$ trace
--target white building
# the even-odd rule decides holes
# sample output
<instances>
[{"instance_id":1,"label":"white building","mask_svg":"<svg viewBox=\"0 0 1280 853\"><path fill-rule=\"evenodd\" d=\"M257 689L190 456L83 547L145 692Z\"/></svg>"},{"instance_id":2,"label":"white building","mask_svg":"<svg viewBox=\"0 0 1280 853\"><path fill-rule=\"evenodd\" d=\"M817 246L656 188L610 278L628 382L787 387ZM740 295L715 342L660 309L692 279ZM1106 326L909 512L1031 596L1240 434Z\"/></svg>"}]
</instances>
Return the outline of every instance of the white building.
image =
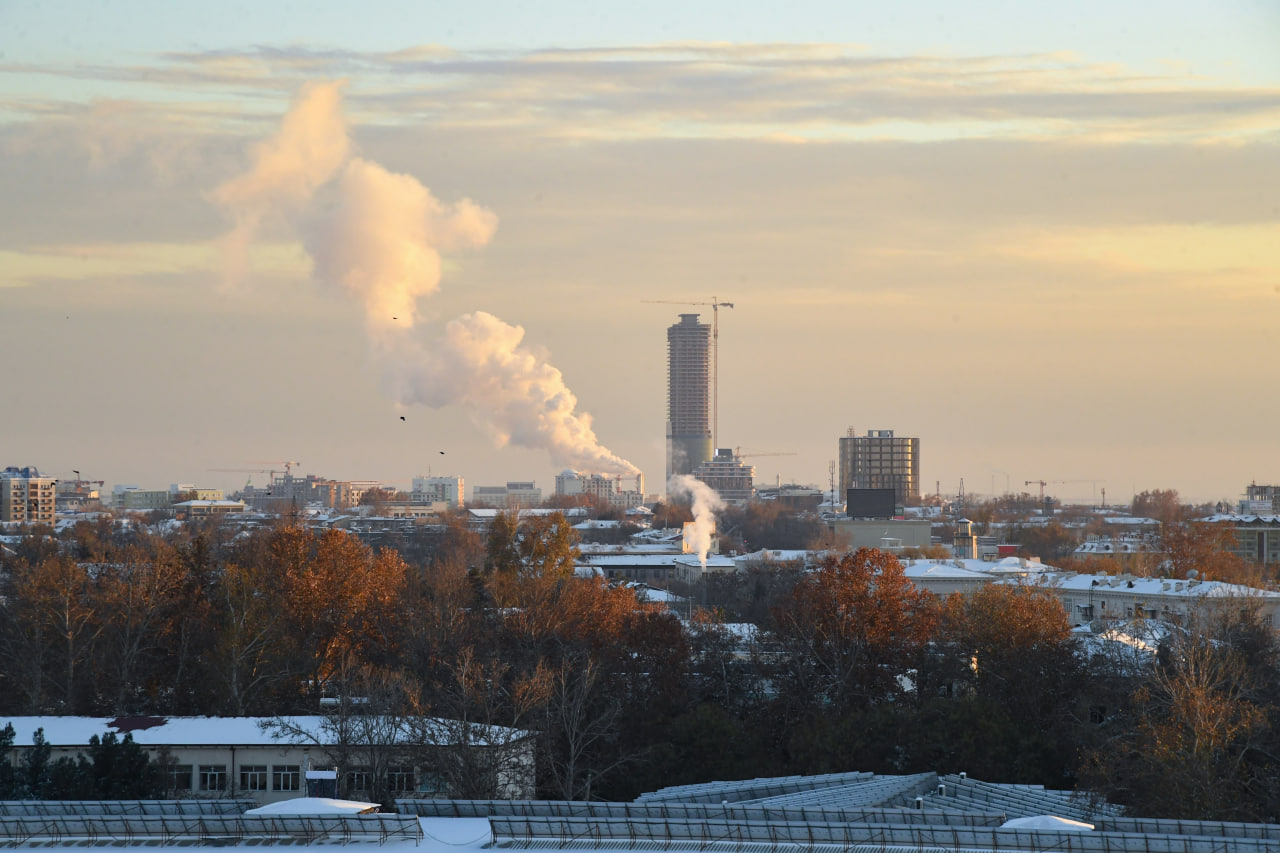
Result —
<instances>
[{"instance_id":1,"label":"white building","mask_svg":"<svg viewBox=\"0 0 1280 853\"><path fill-rule=\"evenodd\" d=\"M636 475L636 490L623 490L621 478L595 474L588 475L579 473L571 469L566 469L556 476L555 493L557 497L569 497L586 496L615 508L626 509L636 507L643 503L643 475Z\"/></svg>"},{"instance_id":2,"label":"white building","mask_svg":"<svg viewBox=\"0 0 1280 853\"><path fill-rule=\"evenodd\" d=\"M450 475L446 476L417 476L412 479L411 503L426 504L443 503L448 509L456 509L465 506L465 486L463 477Z\"/></svg>"},{"instance_id":3,"label":"white building","mask_svg":"<svg viewBox=\"0 0 1280 853\"><path fill-rule=\"evenodd\" d=\"M306 771L333 767L334 759L325 716L303 716L283 718L301 733L278 737L265 724L276 718L243 717L75 717L50 716L0 718L0 728L10 722L15 730L14 747L6 758L17 765L23 753L34 745L34 734L39 728L52 748L51 760L87 751L89 738L115 732L121 739L126 733L155 760L163 753L167 756L166 779L168 789L179 796L251 798L261 804L295 798L303 794ZM386 768L385 786L393 796L445 795L444 778L431 766L430 748L446 749L457 744L453 721L424 720L424 730L435 734L428 750L404 749ZM499 727L474 727L468 743L502 752L505 773L498 773L502 789L492 792L496 798L522 798L532 796L534 789L533 733ZM349 797L368 797L376 786L369 769L353 761L351 766L341 768L340 792ZM358 756L361 752L358 744L350 752Z\"/></svg>"},{"instance_id":4,"label":"white building","mask_svg":"<svg viewBox=\"0 0 1280 853\"><path fill-rule=\"evenodd\" d=\"M471 502L478 505L510 509L520 509L538 507L542 502L542 490L535 485L534 481L508 481L505 486L476 486L472 488Z\"/></svg>"}]
</instances>

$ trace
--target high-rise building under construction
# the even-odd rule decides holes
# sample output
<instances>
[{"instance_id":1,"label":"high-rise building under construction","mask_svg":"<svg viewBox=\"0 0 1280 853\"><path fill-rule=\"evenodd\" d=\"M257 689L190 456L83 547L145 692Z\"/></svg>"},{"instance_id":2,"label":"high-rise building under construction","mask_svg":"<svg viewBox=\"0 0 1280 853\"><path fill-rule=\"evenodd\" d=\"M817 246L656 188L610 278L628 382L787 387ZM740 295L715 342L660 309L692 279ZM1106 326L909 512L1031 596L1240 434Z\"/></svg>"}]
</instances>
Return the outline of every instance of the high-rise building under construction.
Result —
<instances>
[{"instance_id":1,"label":"high-rise building under construction","mask_svg":"<svg viewBox=\"0 0 1280 853\"><path fill-rule=\"evenodd\" d=\"M673 475L690 474L698 466L712 458L712 434L710 422L711 358L710 348L711 326L698 322L699 314L680 314L680 322L668 327L668 417L666 427L667 450L666 473L668 481Z\"/></svg>"},{"instance_id":2,"label":"high-rise building under construction","mask_svg":"<svg viewBox=\"0 0 1280 853\"><path fill-rule=\"evenodd\" d=\"M848 489L893 489L896 504L900 505L919 498L920 468L919 437L896 437L893 430L869 430L865 436L857 436L851 426L846 436L839 439L840 481L841 494Z\"/></svg>"}]
</instances>

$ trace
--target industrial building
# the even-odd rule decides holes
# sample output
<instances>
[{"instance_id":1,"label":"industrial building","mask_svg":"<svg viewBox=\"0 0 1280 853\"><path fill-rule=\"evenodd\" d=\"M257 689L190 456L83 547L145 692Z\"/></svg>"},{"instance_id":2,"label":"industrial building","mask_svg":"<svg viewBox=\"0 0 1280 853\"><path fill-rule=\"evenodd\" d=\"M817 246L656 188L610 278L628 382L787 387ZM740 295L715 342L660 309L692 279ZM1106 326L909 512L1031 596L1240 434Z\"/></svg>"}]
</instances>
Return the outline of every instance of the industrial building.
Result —
<instances>
[{"instance_id":1,"label":"industrial building","mask_svg":"<svg viewBox=\"0 0 1280 853\"><path fill-rule=\"evenodd\" d=\"M712 459L711 398L711 326L698 322L699 314L680 314L680 322L668 327L668 416L666 428L666 480L676 475L689 475L701 464Z\"/></svg>"},{"instance_id":2,"label":"industrial building","mask_svg":"<svg viewBox=\"0 0 1280 853\"><path fill-rule=\"evenodd\" d=\"M919 438L896 437L893 430L869 430L865 436L857 436L851 426L846 436L839 439L839 493L851 489L893 488L898 506L919 499L920 469Z\"/></svg>"}]
</instances>

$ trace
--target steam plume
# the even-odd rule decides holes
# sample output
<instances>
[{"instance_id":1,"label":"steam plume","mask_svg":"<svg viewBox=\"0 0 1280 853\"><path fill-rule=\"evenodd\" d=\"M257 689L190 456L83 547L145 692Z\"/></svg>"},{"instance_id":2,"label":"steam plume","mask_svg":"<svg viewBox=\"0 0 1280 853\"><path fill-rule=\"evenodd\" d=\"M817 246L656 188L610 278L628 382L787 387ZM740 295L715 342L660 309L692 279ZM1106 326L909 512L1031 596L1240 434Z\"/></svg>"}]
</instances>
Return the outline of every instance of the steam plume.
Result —
<instances>
[{"instance_id":1,"label":"steam plume","mask_svg":"<svg viewBox=\"0 0 1280 853\"><path fill-rule=\"evenodd\" d=\"M442 267L439 251L484 246L498 228L496 214L468 199L445 205L412 176L392 173L375 162L352 156L338 83L309 85L301 92L276 134L255 148L252 169L215 190L211 196L235 221L227 240L230 270L239 278L244 272L247 249L265 220L276 217L298 229L313 260L316 279L354 297L362 305L371 350L387 391L397 402L438 407L459 403L499 447L511 444L548 451L554 464L594 473L635 474L639 470L598 443L589 414L577 412L577 399L565 384L561 372L522 342L524 330L483 312L469 313L447 324L443 338L427 346L415 332L418 299L438 290ZM319 214L314 198L321 192L334 195L327 213Z\"/></svg>"},{"instance_id":2,"label":"steam plume","mask_svg":"<svg viewBox=\"0 0 1280 853\"><path fill-rule=\"evenodd\" d=\"M667 483L668 494L678 498L689 498L692 502L693 523L685 528L684 543L687 549L697 554L702 568L705 572L707 556L711 545L711 539L715 531L715 513L726 508L717 492L705 483L689 475L673 475Z\"/></svg>"},{"instance_id":3,"label":"steam plume","mask_svg":"<svg viewBox=\"0 0 1280 853\"><path fill-rule=\"evenodd\" d=\"M254 147L252 169L222 185L211 194L211 199L226 210L234 220L234 226L224 240L227 284L239 284L248 274L247 253L266 218L296 214L308 203L319 188L329 182L349 156L350 144L341 107L341 82L307 84L303 87L277 132Z\"/></svg>"}]
</instances>

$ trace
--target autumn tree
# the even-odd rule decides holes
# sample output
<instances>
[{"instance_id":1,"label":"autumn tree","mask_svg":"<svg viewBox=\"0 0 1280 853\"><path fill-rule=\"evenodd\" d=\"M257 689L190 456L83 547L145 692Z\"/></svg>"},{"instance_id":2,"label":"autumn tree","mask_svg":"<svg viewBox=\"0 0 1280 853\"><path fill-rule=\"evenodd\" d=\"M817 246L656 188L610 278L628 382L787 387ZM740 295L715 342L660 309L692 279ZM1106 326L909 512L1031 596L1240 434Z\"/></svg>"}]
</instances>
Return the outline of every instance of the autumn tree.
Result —
<instances>
[{"instance_id":1,"label":"autumn tree","mask_svg":"<svg viewBox=\"0 0 1280 853\"><path fill-rule=\"evenodd\" d=\"M1070 555L1079 544L1077 535L1055 520L1043 525L1024 525L1013 528L1008 535L1009 541L1019 545L1019 554L1030 557L1036 557L1048 562Z\"/></svg>"},{"instance_id":2,"label":"autumn tree","mask_svg":"<svg viewBox=\"0 0 1280 853\"><path fill-rule=\"evenodd\" d=\"M1175 523L1183 519L1183 507L1178 492L1172 489L1143 490L1134 496L1131 506L1132 516L1150 518L1160 521L1164 525Z\"/></svg>"},{"instance_id":3,"label":"autumn tree","mask_svg":"<svg viewBox=\"0 0 1280 853\"><path fill-rule=\"evenodd\" d=\"M153 541L144 546L130 546L113 562L99 567L99 599L104 609L104 627L96 670L101 686L99 693L110 698L109 712L119 714L158 710L155 702L161 692L171 688L173 672L166 672L166 664L175 649L179 623L189 616L189 580L182 562L176 552L163 542Z\"/></svg>"},{"instance_id":4,"label":"autumn tree","mask_svg":"<svg viewBox=\"0 0 1280 853\"><path fill-rule=\"evenodd\" d=\"M1178 578L1195 577L1187 573L1194 570L1202 580L1217 580L1254 586L1263 586L1265 579L1261 567L1253 564L1233 552L1239 545L1231 526L1211 523L1188 521L1166 524L1161 531L1161 546L1166 558L1160 567L1165 576Z\"/></svg>"},{"instance_id":5,"label":"autumn tree","mask_svg":"<svg viewBox=\"0 0 1280 853\"><path fill-rule=\"evenodd\" d=\"M5 620L0 626L0 643L14 670L22 673L11 682L24 696L23 704L28 713L59 711L63 713L84 713L90 680L84 666L92 659L95 645L104 628L104 614L95 578L87 567L58 552L44 557L35 564L21 559L9 574L3 611Z\"/></svg>"},{"instance_id":6,"label":"autumn tree","mask_svg":"<svg viewBox=\"0 0 1280 853\"><path fill-rule=\"evenodd\" d=\"M863 548L854 553L825 559L814 572L801 576L790 595L773 613L773 632L785 650L789 663L781 675L790 702L836 713L901 696L905 687L901 679L915 666L936 625L939 612L933 595L917 590L905 576L898 560L889 553Z\"/></svg>"},{"instance_id":7,"label":"autumn tree","mask_svg":"<svg viewBox=\"0 0 1280 853\"><path fill-rule=\"evenodd\" d=\"M1048 590L1023 584L991 583L965 595L955 594L946 601L940 634L941 644L961 665L958 676L975 694L988 697L1009 708L1012 713L1045 722L1073 692L1078 670L1078 656L1068 616L1059 599Z\"/></svg>"},{"instance_id":8,"label":"autumn tree","mask_svg":"<svg viewBox=\"0 0 1280 853\"><path fill-rule=\"evenodd\" d=\"M1085 780L1112 800L1127 805L1135 814L1200 820L1265 821L1278 805L1273 754L1265 739L1270 727L1266 710L1258 701L1258 682L1241 652L1199 630L1173 632L1161 649L1156 667L1132 695L1132 703L1108 722L1111 736L1091 753L1084 769Z\"/></svg>"}]
</instances>

